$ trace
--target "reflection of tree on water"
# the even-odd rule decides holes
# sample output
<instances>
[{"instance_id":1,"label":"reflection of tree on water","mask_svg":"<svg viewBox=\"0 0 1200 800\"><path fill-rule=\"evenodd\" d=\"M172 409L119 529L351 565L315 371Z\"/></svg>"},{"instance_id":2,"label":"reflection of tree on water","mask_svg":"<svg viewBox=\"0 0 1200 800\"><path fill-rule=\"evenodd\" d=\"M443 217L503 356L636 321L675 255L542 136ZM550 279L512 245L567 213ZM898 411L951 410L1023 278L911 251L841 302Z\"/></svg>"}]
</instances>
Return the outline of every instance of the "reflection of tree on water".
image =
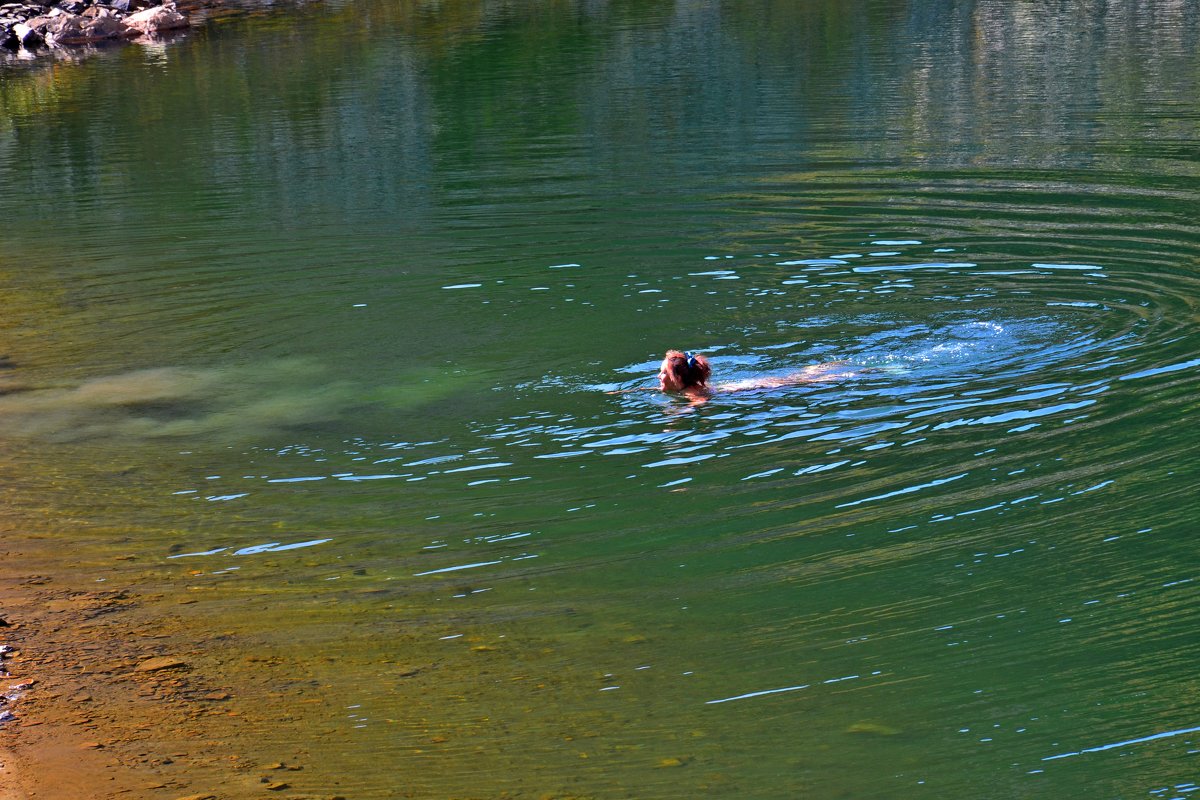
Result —
<instances>
[{"instance_id":1,"label":"reflection of tree on water","mask_svg":"<svg viewBox=\"0 0 1200 800\"><path fill-rule=\"evenodd\" d=\"M800 169L805 155L873 162L969 166L1018 156L1025 166L1092 165L1079 141L1153 142L1178 135L1143 113L1146 103L1188 96L1196 23L1181 4L1085 4L1050 8L1006 3L867 4L763 2L689 11L686 6L577 2L532 9L519 4L457 3L431 8L412 2L279 11L252 39L189 39L167 55L176 60L209 54L201 80L188 70L128 69L115 74L84 62L41 71L6 68L0 99L0 183L17 199L35 182L61 198L53 222L123 223L131 209L94 206L86 195L100 183L116 134L124 151L172 161L172 169L141 181L169 181L184 194L277 216L283 226L332 213L366 222L385 217L391 226L409 227L445 203L488 202L515 176L488 175L506 152L525 152L522 169L545 176L605 176L614 191L651 173L667 181L693 182L721 165L759 163L764 144L787 151L786 170ZM166 143L157 125L103 126L78 124L74 100L86 93L118 119L173 118L192 135ZM306 50L282 48L278 31L328 25L331 34L311 37ZM163 219L179 212L133 194L127 199L143 219ZM49 148L71 155L52 170L28 169ZM191 141L226 143L207 158L187 158ZM522 182L511 190L539 194L559 188ZM877 82L878 63L889 63L894 81ZM371 158L361 158L358 143L376 142ZM649 15L666 21L661 27L635 26ZM1108 154L1105 163L1136 156L1127 150ZM241 178L264 171L266 179L247 184ZM176 89L149 91L165 81Z\"/></svg>"}]
</instances>

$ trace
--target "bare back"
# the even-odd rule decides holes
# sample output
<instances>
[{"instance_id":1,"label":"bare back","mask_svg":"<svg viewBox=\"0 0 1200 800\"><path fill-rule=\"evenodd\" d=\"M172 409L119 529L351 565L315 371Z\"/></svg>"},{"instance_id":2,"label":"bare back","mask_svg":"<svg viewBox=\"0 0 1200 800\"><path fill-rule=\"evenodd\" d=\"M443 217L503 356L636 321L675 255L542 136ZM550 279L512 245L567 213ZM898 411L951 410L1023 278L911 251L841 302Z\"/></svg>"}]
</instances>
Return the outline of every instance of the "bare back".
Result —
<instances>
[{"instance_id":1,"label":"bare back","mask_svg":"<svg viewBox=\"0 0 1200 800\"><path fill-rule=\"evenodd\" d=\"M734 392L763 389L770 389L816 382L839 380L853 377L856 373L846 368L848 363L841 361L836 361L808 366L798 372L784 376L752 378L718 384L713 388L719 392Z\"/></svg>"}]
</instances>

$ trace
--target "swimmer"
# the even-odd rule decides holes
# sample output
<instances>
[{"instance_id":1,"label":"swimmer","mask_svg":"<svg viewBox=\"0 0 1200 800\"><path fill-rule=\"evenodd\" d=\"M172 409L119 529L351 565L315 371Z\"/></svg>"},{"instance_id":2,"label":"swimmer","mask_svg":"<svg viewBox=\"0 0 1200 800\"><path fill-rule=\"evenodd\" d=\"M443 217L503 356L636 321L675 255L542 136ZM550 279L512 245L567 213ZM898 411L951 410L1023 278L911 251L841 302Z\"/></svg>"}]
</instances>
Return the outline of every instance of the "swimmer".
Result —
<instances>
[{"instance_id":1,"label":"swimmer","mask_svg":"<svg viewBox=\"0 0 1200 800\"><path fill-rule=\"evenodd\" d=\"M656 389L665 393L683 394L695 404L706 402L712 394L778 388L814 382L843 379L853 376L854 372L845 370L846 362L838 361L812 365L790 375L746 379L709 386L708 381L712 371L708 359L702 354L668 350L660 366L657 387L640 387L611 393L652 390Z\"/></svg>"}]
</instances>

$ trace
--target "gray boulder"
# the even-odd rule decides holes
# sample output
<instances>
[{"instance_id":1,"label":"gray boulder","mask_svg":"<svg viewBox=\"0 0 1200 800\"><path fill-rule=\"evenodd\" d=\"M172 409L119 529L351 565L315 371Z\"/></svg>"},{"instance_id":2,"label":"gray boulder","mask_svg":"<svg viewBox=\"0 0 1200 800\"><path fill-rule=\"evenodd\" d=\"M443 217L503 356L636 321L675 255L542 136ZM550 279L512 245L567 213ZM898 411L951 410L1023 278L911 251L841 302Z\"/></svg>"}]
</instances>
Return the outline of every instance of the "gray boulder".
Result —
<instances>
[{"instance_id":1,"label":"gray boulder","mask_svg":"<svg viewBox=\"0 0 1200 800\"><path fill-rule=\"evenodd\" d=\"M86 18L72 14L63 14L47 18L44 22L40 19L37 21L44 36L51 42L57 44L70 44L86 42L83 32Z\"/></svg>"},{"instance_id":2,"label":"gray boulder","mask_svg":"<svg viewBox=\"0 0 1200 800\"><path fill-rule=\"evenodd\" d=\"M45 44L45 39L40 33L23 23L19 23L13 26L12 31L21 46L28 50L32 50Z\"/></svg>"},{"instance_id":3,"label":"gray boulder","mask_svg":"<svg viewBox=\"0 0 1200 800\"><path fill-rule=\"evenodd\" d=\"M132 14L124 19L124 24L134 31L144 34L153 34L188 27L188 21L186 17L175 9L174 4L154 7Z\"/></svg>"},{"instance_id":4,"label":"gray boulder","mask_svg":"<svg viewBox=\"0 0 1200 800\"><path fill-rule=\"evenodd\" d=\"M51 16L39 16L28 19L26 23L32 30L36 31L44 36L48 34L47 28L55 18Z\"/></svg>"},{"instance_id":5,"label":"gray boulder","mask_svg":"<svg viewBox=\"0 0 1200 800\"><path fill-rule=\"evenodd\" d=\"M123 38L130 35L130 30L118 19L109 15L95 17L84 25L84 31L89 41L99 41Z\"/></svg>"},{"instance_id":6,"label":"gray boulder","mask_svg":"<svg viewBox=\"0 0 1200 800\"><path fill-rule=\"evenodd\" d=\"M64 14L53 17L42 29L48 41L56 45L78 45L125 38L134 34L119 20L110 13L104 13L91 17L82 15Z\"/></svg>"}]
</instances>

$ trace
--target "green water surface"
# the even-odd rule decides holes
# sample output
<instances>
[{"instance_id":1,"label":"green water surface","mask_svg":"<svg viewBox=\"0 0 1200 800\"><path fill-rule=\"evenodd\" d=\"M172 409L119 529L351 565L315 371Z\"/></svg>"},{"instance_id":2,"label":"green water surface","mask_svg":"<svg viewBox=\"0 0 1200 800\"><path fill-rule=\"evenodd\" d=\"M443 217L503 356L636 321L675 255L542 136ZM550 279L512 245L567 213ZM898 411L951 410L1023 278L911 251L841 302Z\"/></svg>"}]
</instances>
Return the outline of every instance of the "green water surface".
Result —
<instances>
[{"instance_id":1,"label":"green water surface","mask_svg":"<svg viewBox=\"0 0 1200 800\"><path fill-rule=\"evenodd\" d=\"M1013 798L1188 797L1200 770L1196 414L1200 226L1200 15L1192 3L1114 2L390 2L359 0L214 17L180 40L0 63L0 356L3 499L11 516L42 519L85 569L153 594L228 638L213 661L266 651L289 665L253 734L262 754L303 748L323 789L355 798ZM724 395L698 406L649 392L604 393L649 384L668 346L707 352L723 381L843 359L859 374L848 381ZM321 687L324 705L300 705L299 682Z\"/></svg>"}]
</instances>

